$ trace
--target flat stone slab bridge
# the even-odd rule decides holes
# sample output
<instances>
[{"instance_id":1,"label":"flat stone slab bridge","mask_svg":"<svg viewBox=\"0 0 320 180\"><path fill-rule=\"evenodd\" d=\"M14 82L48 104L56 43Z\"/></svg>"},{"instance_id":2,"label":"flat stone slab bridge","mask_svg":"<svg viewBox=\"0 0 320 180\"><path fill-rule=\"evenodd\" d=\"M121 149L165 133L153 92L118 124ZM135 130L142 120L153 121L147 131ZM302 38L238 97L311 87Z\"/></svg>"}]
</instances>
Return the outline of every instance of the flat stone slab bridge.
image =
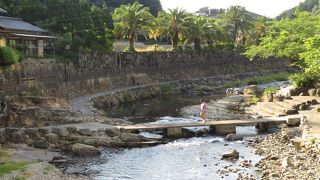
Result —
<instances>
[{"instance_id":1,"label":"flat stone slab bridge","mask_svg":"<svg viewBox=\"0 0 320 180\"><path fill-rule=\"evenodd\" d=\"M265 119L257 119L235 120L227 120L200 122L173 123L161 124L141 124L122 126L117 126L121 132L131 132L139 130L163 130L163 135L166 137L178 137L183 135L183 129L181 128L190 127L209 126L211 130L212 130L218 135L226 135L232 133L236 133L236 125L255 125L260 130L266 130L271 127L274 127L278 125L283 123L287 123L287 118L267 118Z\"/></svg>"}]
</instances>

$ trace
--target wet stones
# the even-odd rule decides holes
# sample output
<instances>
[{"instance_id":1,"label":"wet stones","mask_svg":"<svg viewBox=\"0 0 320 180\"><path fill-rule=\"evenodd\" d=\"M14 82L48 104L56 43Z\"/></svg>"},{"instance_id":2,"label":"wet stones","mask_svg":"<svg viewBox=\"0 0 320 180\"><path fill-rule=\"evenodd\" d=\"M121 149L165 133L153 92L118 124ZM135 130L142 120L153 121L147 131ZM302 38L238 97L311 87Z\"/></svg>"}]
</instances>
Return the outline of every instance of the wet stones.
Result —
<instances>
[{"instance_id":1,"label":"wet stones","mask_svg":"<svg viewBox=\"0 0 320 180\"><path fill-rule=\"evenodd\" d=\"M106 128L105 131L106 134L111 137L118 136L120 135L120 130L117 128Z\"/></svg>"},{"instance_id":2,"label":"wet stones","mask_svg":"<svg viewBox=\"0 0 320 180\"><path fill-rule=\"evenodd\" d=\"M300 125L301 119L301 117L299 116L293 117L287 116L287 120L286 118L287 124L289 126L296 126Z\"/></svg>"},{"instance_id":3,"label":"wet stones","mask_svg":"<svg viewBox=\"0 0 320 180\"><path fill-rule=\"evenodd\" d=\"M65 137L69 136L69 132L66 128L62 127L60 128L52 128L52 132L56 134L60 137Z\"/></svg>"},{"instance_id":4,"label":"wet stones","mask_svg":"<svg viewBox=\"0 0 320 180\"><path fill-rule=\"evenodd\" d=\"M93 134L93 132L88 129L80 129L76 132L79 134L85 136L92 136Z\"/></svg>"},{"instance_id":5,"label":"wet stones","mask_svg":"<svg viewBox=\"0 0 320 180\"><path fill-rule=\"evenodd\" d=\"M33 146L34 147L40 149L47 149L49 146L48 142L47 142L44 140L36 140L38 141L34 141Z\"/></svg>"},{"instance_id":6,"label":"wet stones","mask_svg":"<svg viewBox=\"0 0 320 180\"><path fill-rule=\"evenodd\" d=\"M239 157L239 152L234 149L229 149L231 150L226 151L222 156L223 159L227 159L225 158L230 159L228 158L234 159L238 159Z\"/></svg>"},{"instance_id":7,"label":"wet stones","mask_svg":"<svg viewBox=\"0 0 320 180\"><path fill-rule=\"evenodd\" d=\"M227 141L238 141L241 140L239 141L243 140L243 136L241 135L235 134L231 133L233 134L228 134L226 138Z\"/></svg>"},{"instance_id":8,"label":"wet stones","mask_svg":"<svg viewBox=\"0 0 320 180\"><path fill-rule=\"evenodd\" d=\"M21 143L25 143L27 138L26 137L25 133L22 131L16 131L18 132L13 132L12 135L12 142L17 144Z\"/></svg>"},{"instance_id":9,"label":"wet stones","mask_svg":"<svg viewBox=\"0 0 320 180\"><path fill-rule=\"evenodd\" d=\"M72 152L76 155L80 155L78 156L84 155L88 156L89 155L99 155L100 153L100 151L96 147L88 145L78 143L73 145L72 146L71 148Z\"/></svg>"},{"instance_id":10,"label":"wet stones","mask_svg":"<svg viewBox=\"0 0 320 180\"><path fill-rule=\"evenodd\" d=\"M59 138L58 135L57 135L53 133L49 133L45 135L45 139L46 138L48 142L53 143L54 143L58 142Z\"/></svg>"},{"instance_id":11,"label":"wet stones","mask_svg":"<svg viewBox=\"0 0 320 180\"><path fill-rule=\"evenodd\" d=\"M317 92L317 89L309 89L308 91L308 95L311 96L316 96Z\"/></svg>"},{"instance_id":12,"label":"wet stones","mask_svg":"<svg viewBox=\"0 0 320 180\"><path fill-rule=\"evenodd\" d=\"M146 139L141 136L136 134L126 133L121 133L120 138L122 141L127 142L140 142L144 140L144 139Z\"/></svg>"}]
</instances>

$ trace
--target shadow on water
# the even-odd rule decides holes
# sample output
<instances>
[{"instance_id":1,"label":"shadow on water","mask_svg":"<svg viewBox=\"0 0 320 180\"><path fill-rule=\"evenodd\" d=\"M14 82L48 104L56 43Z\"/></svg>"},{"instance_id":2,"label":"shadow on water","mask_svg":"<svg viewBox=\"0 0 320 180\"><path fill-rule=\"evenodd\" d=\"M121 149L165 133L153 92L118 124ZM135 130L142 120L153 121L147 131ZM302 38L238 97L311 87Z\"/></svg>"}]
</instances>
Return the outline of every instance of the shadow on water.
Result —
<instances>
[{"instance_id":1,"label":"shadow on water","mask_svg":"<svg viewBox=\"0 0 320 180\"><path fill-rule=\"evenodd\" d=\"M123 104L110 108L105 108L105 112L107 117L119 118L123 118L135 123L141 123L152 122L159 118L164 116L177 117L181 117L180 109L186 106L200 104L200 99L203 98L207 100L215 100L219 98L223 97L223 95L214 95L202 97L183 94L177 94L173 95L165 96L151 99L137 101L135 102Z\"/></svg>"}]
</instances>

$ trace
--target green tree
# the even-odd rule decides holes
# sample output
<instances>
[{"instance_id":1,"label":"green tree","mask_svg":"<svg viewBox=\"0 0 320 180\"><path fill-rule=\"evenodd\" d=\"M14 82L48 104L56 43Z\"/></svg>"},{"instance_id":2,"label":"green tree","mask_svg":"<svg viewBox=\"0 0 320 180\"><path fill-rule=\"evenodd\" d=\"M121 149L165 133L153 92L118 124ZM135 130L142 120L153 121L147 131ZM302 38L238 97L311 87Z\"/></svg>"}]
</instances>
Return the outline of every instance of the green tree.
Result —
<instances>
[{"instance_id":1,"label":"green tree","mask_svg":"<svg viewBox=\"0 0 320 180\"><path fill-rule=\"evenodd\" d=\"M179 36L180 36L187 31L188 26L185 20L185 18L189 16L191 14L186 13L186 11L182 9L176 8L174 9L169 9L168 12L163 11L159 12L158 17L156 21L156 28L155 33L156 31L158 35L162 36L166 36L170 37L172 44L173 49L177 49L177 48L179 41Z\"/></svg>"},{"instance_id":2,"label":"green tree","mask_svg":"<svg viewBox=\"0 0 320 180\"><path fill-rule=\"evenodd\" d=\"M202 50L201 49L201 44L203 44L203 41L211 42L215 39L216 35L216 30L214 22L215 21L211 18L206 17L202 16L188 16L185 20L187 28L186 29L187 33L184 35L194 43L194 49L198 51Z\"/></svg>"},{"instance_id":3,"label":"green tree","mask_svg":"<svg viewBox=\"0 0 320 180\"><path fill-rule=\"evenodd\" d=\"M130 51L134 51L134 41L137 34L143 32L147 31L148 27L151 23L153 19L153 17L150 12L149 8L143 7L143 5L136 2L135 3L126 5L122 5L118 8L116 8L112 17L113 17L114 23L114 34L123 38L127 38L129 42L129 49Z\"/></svg>"},{"instance_id":4,"label":"green tree","mask_svg":"<svg viewBox=\"0 0 320 180\"><path fill-rule=\"evenodd\" d=\"M249 58L259 57L264 58L272 57L273 56L277 57L297 59L299 58L299 54L305 51L304 41L309 38L314 36L320 33L319 26L320 28L320 17L316 16L311 16L310 13L304 12L298 14L296 18L292 19L288 19L275 20L269 23L266 29L265 35L259 40L260 42L259 44L248 47L245 53Z\"/></svg>"},{"instance_id":5,"label":"green tree","mask_svg":"<svg viewBox=\"0 0 320 180\"><path fill-rule=\"evenodd\" d=\"M247 12L244 7L238 6L230 6L232 7L228 8L223 16L224 21L226 26L228 27L229 31L232 35L232 37L233 43L235 47L238 45L238 42L244 44L244 40L243 38L247 32L252 26L253 19Z\"/></svg>"}]
</instances>

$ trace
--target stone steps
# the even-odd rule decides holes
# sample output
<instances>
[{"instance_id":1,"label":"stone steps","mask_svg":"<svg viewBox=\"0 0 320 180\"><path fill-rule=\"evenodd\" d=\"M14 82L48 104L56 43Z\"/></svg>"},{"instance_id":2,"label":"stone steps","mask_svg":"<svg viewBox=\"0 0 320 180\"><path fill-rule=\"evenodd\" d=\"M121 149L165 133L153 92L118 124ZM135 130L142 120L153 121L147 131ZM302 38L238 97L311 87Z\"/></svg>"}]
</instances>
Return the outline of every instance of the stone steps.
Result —
<instances>
[{"instance_id":1,"label":"stone steps","mask_svg":"<svg viewBox=\"0 0 320 180\"><path fill-rule=\"evenodd\" d=\"M259 102L257 105L259 112L259 115L264 115L262 116L268 115L277 116L281 115L285 115L285 113L286 109L272 102ZM260 113L260 111L261 111L263 112ZM267 114L264 113L267 112Z\"/></svg>"}]
</instances>

